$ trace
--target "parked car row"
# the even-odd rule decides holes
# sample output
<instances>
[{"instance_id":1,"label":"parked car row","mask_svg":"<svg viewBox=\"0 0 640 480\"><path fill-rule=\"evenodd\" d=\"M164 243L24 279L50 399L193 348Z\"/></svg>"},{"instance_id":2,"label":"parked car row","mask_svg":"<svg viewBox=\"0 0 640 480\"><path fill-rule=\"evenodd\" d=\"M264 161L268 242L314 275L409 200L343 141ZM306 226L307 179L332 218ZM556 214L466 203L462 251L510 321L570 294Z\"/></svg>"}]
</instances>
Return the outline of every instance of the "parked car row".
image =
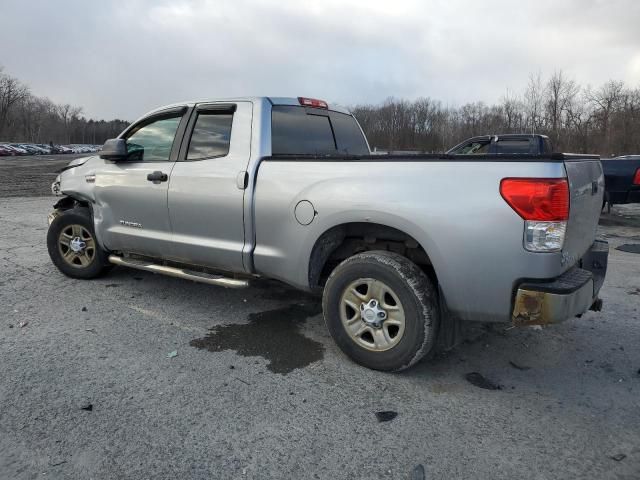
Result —
<instances>
[{"instance_id":1,"label":"parked car row","mask_svg":"<svg viewBox=\"0 0 640 480\"><path fill-rule=\"evenodd\" d=\"M76 153L80 154L85 153L93 153L99 151L102 146L96 145L69 145L65 146L61 145L54 145L27 143L4 143L0 145L0 156L32 155L59 154L69 154Z\"/></svg>"}]
</instances>

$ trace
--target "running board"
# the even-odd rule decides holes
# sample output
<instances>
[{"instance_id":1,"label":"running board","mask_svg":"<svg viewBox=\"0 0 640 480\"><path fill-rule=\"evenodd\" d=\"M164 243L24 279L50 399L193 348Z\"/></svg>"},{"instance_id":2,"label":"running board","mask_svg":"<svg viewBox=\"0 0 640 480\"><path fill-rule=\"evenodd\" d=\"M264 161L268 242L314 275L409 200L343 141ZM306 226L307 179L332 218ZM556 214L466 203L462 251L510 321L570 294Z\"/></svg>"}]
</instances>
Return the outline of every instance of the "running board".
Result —
<instances>
[{"instance_id":1,"label":"running board","mask_svg":"<svg viewBox=\"0 0 640 480\"><path fill-rule=\"evenodd\" d=\"M222 276L161 265L140 260L125 258L111 254L108 258L109 262L113 264L165 275L203 283L230 288L244 288L249 286L248 280L235 279Z\"/></svg>"}]
</instances>

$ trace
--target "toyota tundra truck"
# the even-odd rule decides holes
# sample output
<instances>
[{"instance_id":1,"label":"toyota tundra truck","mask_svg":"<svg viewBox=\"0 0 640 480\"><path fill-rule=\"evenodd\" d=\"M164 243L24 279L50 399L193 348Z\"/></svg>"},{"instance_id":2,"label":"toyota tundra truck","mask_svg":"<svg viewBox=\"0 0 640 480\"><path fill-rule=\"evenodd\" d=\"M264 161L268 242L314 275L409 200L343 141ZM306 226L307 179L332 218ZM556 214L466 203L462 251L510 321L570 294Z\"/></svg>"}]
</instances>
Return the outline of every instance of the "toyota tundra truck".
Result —
<instances>
[{"instance_id":1,"label":"toyota tundra truck","mask_svg":"<svg viewBox=\"0 0 640 480\"><path fill-rule=\"evenodd\" d=\"M117 265L230 288L246 287L256 277L276 279L304 291L321 293L324 318L331 336L346 355L363 366L384 371L399 371L410 367L442 344L448 344L464 322L504 322L516 325L553 324L602 307L598 296L607 268L608 244L595 238L605 181L598 156L565 154L373 155L357 120L346 110L317 99L258 97L179 103L152 111L129 126L118 138L107 141L99 155L71 162L51 186L60 197L49 217L47 244L51 260L64 275L82 279L95 278Z\"/></svg>"}]
</instances>

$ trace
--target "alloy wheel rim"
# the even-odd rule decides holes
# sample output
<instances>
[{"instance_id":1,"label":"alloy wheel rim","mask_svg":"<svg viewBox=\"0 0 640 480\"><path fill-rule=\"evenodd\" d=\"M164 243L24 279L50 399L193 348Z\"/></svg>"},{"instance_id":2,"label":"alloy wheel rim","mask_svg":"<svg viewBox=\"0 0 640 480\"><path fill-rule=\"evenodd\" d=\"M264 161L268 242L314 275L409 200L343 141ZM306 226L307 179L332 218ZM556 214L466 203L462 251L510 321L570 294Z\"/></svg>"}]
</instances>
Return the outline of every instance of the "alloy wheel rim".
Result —
<instances>
[{"instance_id":1,"label":"alloy wheel rim","mask_svg":"<svg viewBox=\"0 0 640 480\"><path fill-rule=\"evenodd\" d=\"M368 350L379 352L389 350L399 343L403 336L405 329L405 315L403 307L397 294L386 284L380 280L369 278L360 278L350 283L344 290L340 300L340 317L344 328L351 339L358 345Z\"/></svg>"},{"instance_id":2,"label":"alloy wheel rim","mask_svg":"<svg viewBox=\"0 0 640 480\"><path fill-rule=\"evenodd\" d=\"M83 268L87 267L93 262L96 253L95 242L93 236L84 226L76 224L65 226L61 231L58 238L58 248L62 258L68 265L74 268Z\"/></svg>"}]
</instances>

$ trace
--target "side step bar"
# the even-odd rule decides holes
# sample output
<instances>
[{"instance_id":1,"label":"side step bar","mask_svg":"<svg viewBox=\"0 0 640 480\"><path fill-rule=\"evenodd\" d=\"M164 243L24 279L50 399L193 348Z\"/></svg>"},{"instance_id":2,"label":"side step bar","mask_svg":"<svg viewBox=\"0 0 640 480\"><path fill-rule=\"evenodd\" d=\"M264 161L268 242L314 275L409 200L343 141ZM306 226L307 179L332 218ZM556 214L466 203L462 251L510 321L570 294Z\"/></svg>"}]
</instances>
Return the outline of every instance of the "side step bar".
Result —
<instances>
[{"instance_id":1,"label":"side step bar","mask_svg":"<svg viewBox=\"0 0 640 480\"><path fill-rule=\"evenodd\" d=\"M230 288L244 288L249 286L248 280L235 279L217 275L183 269L132 259L126 259L122 257L111 254L108 258L109 262L113 264L165 275L189 280L214 285Z\"/></svg>"}]
</instances>

